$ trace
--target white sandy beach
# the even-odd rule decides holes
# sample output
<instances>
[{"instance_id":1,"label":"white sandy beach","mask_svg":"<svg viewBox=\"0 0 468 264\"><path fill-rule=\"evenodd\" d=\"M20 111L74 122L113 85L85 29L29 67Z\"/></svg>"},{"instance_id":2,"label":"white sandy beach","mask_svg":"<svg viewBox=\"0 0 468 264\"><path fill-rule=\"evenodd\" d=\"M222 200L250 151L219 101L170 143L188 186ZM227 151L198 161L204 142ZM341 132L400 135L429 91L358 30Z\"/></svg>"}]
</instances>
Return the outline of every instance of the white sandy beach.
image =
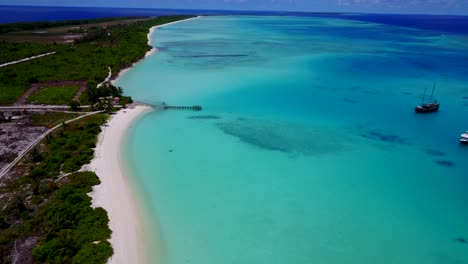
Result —
<instances>
[{"instance_id":1,"label":"white sandy beach","mask_svg":"<svg viewBox=\"0 0 468 264\"><path fill-rule=\"evenodd\" d=\"M147 36L148 40L148 45L151 46L151 37L156 30L158 28L159 28L170 25L175 24L182 22L186 22L187 21L197 19L201 17L199 16L196 17L172 22L156 26L150 28L149 32ZM145 58L154 54L157 52L157 49L153 47L151 50L146 53Z\"/></svg>"},{"instance_id":2,"label":"white sandy beach","mask_svg":"<svg viewBox=\"0 0 468 264\"><path fill-rule=\"evenodd\" d=\"M99 137L98 143L95 152L95 157L87 169L96 172L102 183L94 187L91 194L93 207L102 207L108 212L112 234L110 242L114 250L114 254L108 263L114 264L127 263L146 263L146 253L144 247L144 240L142 230L142 226L141 213L134 194L133 194L129 180L129 176L123 166L121 155L122 144L129 127L139 118L153 109L149 106L140 106L133 107L133 109L121 109L117 114L113 115L111 119L105 127Z\"/></svg>"},{"instance_id":3,"label":"white sandy beach","mask_svg":"<svg viewBox=\"0 0 468 264\"><path fill-rule=\"evenodd\" d=\"M100 185L94 187L91 194L93 206L104 208L108 213L110 221L109 225L112 232L110 242L114 250L114 254L109 261L110 264L133 263L138 264L143 263L147 263L147 254L145 246L145 241L143 233L143 222L141 216L141 211L136 198L132 190L126 170L123 165L121 153L122 147L126 134L133 123L145 114L153 109L149 106L140 105L133 108L121 110L115 114L101 132L95 152L95 157L90 164L83 169L96 172L101 181ZM159 27L190 20L188 19L152 27L148 35L148 44L150 45L152 33ZM154 48L146 54L145 58L155 53L157 49ZM130 68L122 70L118 75L117 79L127 72Z\"/></svg>"}]
</instances>

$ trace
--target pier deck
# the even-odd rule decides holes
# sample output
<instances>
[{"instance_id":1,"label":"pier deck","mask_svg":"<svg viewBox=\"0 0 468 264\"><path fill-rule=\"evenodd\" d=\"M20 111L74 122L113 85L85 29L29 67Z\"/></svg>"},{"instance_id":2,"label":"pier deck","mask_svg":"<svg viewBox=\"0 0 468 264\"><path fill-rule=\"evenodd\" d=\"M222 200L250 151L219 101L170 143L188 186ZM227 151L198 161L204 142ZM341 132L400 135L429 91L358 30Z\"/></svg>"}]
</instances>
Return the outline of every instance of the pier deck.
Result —
<instances>
[{"instance_id":1,"label":"pier deck","mask_svg":"<svg viewBox=\"0 0 468 264\"><path fill-rule=\"evenodd\" d=\"M201 111L202 109L202 107L197 105L193 106L176 106L164 105L162 108L165 110L184 110Z\"/></svg>"}]
</instances>

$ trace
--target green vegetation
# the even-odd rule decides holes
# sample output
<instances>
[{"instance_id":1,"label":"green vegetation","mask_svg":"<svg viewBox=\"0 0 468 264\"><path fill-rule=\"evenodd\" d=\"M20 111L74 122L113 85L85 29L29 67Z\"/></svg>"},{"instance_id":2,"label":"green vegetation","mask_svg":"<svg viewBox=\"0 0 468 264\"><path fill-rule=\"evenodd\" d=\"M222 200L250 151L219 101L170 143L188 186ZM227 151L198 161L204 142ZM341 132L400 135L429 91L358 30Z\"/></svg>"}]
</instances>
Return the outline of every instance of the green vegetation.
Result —
<instances>
[{"instance_id":1,"label":"green vegetation","mask_svg":"<svg viewBox=\"0 0 468 264\"><path fill-rule=\"evenodd\" d=\"M75 20L53 21L31 22L24 22L14 23L0 24L0 34L4 34L10 32L22 31L27 30L33 30L44 29L48 28L65 26L80 25L92 24L97 23L115 21L124 19L128 19L145 18L143 17L120 17L116 18L107 18L91 19Z\"/></svg>"},{"instance_id":2,"label":"green vegetation","mask_svg":"<svg viewBox=\"0 0 468 264\"><path fill-rule=\"evenodd\" d=\"M78 252L73 259L73 264L95 264L106 263L108 258L113 255L113 250L109 242L105 241L106 242L100 242L96 244L92 243L93 244L88 244L83 247L83 249Z\"/></svg>"},{"instance_id":3,"label":"green vegetation","mask_svg":"<svg viewBox=\"0 0 468 264\"><path fill-rule=\"evenodd\" d=\"M26 58L33 56L42 54L50 52L54 50L54 47L35 43L18 43L1 41L0 44L0 64L1 64Z\"/></svg>"},{"instance_id":4,"label":"green vegetation","mask_svg":"<svg viewBox=\"0 0 468 264\"><path fill-rule=\"evenodd\" d=\"M70 102L69 105L71 110L74 111L78 111L80 108L80 103L77 101L74 100Z\"/></svg>"},{"instance_id":5,"label":"green vegetation","mask_svg":"<svg viewBox=\"0 0 468 264\"><path fill-rule=\"evenodd\" d=\"M0 72L0 105L6 105L14 103L23 93L25 88L21 87L12 87L4 86L1 84L2 78Z\"/></svg>"},{"instance_id":6,"label":"green vegetation","mask_svg":"<svg viewBox=\"0 0 468 264\"><path fill-rule=\"evenodd\" d=\"M81 166L90 162L93 156L93 148L96 146L97 136L101 131L100 126L105 123L106 115L93 115L66 125L55 134L47 138L47 150L43 162L32 170L32 173L37 173L50 178L55 178L62 171L66 173L70 173L79 170Z\"/></svg>"},{"instance_id":7,"label":"green vegetation","mask_svg":"<svg viewBox=\"0 0 468 264\"><path fill-rule=\"evenodd\" d=\"M108 215L102 208L91 209L91 199L86 195L92 190L91 186L99 184L99 180L93 172L75 172L91 160L98 135L101 131L100 127L107 119L107 115L100 114L89 116L65 126L46 138L41 145L32 151L29 158L24 162L29 162L29 172L24 177L20 177L4 182L0 187L0 193L9 198L4 200L0 209L0 263L11 263L10 254L15 246L15 241L25 241L28 237L38 238L35 249L26 253L33 256L36 262L43 263L105 263L113 252L108 240L111 233L108 227ZM56 181L61 171L73 173L59 182Z\"/></svg>"},{"instance_id":8,"label":"green vegetation","mask_svg":"<svg viewBox=\"0 0 468 264\"><path fill-rule=\"evenodd\" d=\"M51 105L68 105L79 90L79 87L73 86L61 86L59 87L48 87L42 88L28 97L28 103L44 104Z\"/></svg>"},{"instance_id":9,"label":"green vegetation","mask_svg":"<svg viewBox=\"0 0 468 264\"><path fill-rule=\"evenodd\" d=\"M70 183L59 189L54 196L53 200L40 211L31 222L37 221L42 224L42 229L48 230L42 240L41 246L35 248L32 253L35 260L44 263L104 263L114 253L108 241L110 237L111 232L107 225L109 220L105 210L101 208L93 209L90 207L91 203L91 198L86 194L92 191L91 186L100 184L98 177L92 172L80 172L68 176Z\"/></svg>"},{"instance_id":10,"label":"green vegetation","mask_svg":"<svg viewBox=\"0 0 468 264\"><path fill-rule=\"evenodd\" d=\"M51 128L68 120L78 117L81 114L74 113L52 112L51 113L39 114L35 114L31 115L31 119L33 127L34 126L43 126L49 128Z\"/></svg>"},{"instance_id":11,"label":"green vegetation","mask_svg":"<svg viewBox=\"0 0 468 264\"><path fill-rule=\"evenodd\" d=\"M142 21L127 25L115 25L107 28L108 34L101 35L96 39L71 46L67 45L56 45L52 47L56 54L38 59L1 68L0 69L0 105L6 105L14 103L28 87L32 83L54 80L86 80L88 83L88 87L95 87L107 77L108 71L108 67L111 67L113 73L116 74L126 67L130 67L133 63L143 58L145 54L150 48L147 44L147 36L149 28L153 26L191 17L192 16L171 16L169 17L161 17ZM92 96L88 96L89 100L97 100ZM86 99L86 94L82 96ZM91 101L92 104L97 101Z\"/></svg>"}]
</instances>

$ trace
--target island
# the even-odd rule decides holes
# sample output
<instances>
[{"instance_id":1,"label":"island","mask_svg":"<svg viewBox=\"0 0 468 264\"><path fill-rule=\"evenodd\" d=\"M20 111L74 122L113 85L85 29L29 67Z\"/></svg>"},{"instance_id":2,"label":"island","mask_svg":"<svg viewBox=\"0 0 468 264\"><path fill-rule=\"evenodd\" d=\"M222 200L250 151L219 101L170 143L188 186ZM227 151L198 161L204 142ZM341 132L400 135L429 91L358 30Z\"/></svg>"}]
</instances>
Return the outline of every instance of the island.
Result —
<instances>
[{"instance_id":1,"label":"island","mask_svg":"<svg viewBox=\"0 0 468 264\"><path fill-rule=\"evenodd\" d=\"M112 175L100 176L102 169L96 166L100 161L98 156L117 153L115 140L121 140L127 124L151 108L134 103L131 97L125 96L123 88L114 86L112 82L121 72L145 57L152 49L148 42L148 33L151 28L173 22L193 18L193 16L168 16L155 18L143 17L131 17L49 22L0 24L0 112L0 255L0 263L107 263L116 250L111 239L127 239L110 226L108 212L98 205L105 204L97 186L103 181L113 180ZM110 126L115 127L110 133L113 138L99 134ZM105 149L106 141L113 145L113 149ZM120 252L130 259L136 256ZM113 192L126 191L123 186ZM108 173L116 168L103 170ZM119 251L125 251L120 244Z\"/></svg>"}]
</instances>

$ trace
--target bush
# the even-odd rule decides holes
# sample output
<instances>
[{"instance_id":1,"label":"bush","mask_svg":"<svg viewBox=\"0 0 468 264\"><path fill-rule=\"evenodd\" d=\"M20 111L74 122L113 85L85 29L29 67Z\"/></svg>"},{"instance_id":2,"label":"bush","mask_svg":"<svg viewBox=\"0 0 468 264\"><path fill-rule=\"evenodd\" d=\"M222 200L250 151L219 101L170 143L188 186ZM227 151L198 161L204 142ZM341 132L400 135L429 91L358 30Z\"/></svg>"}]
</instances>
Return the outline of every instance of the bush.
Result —
<instances>
[{"instance_id":1,"label":"bush","mask_svg":"<svg viewBox=\"0 0 468 264\"><path fill-rule=\"evenodd\" d=\"M35 163L39 162L43 160L43 157L35 147L31 152L30 154L31 160Z\"/></svg>"},{"instance_id":2,"label":"bush","mask_svg":"<svg viewBox=\"0 0 468 264\"><path fill-rule=\"evenodd\" d=\"M129 104L133 103L133 101L132 97L128 96L122 96L120 102L121 105L125 107L128 103Z\"/></svg>"},{"instance_id":3,"label":"bush","mask_svg":"<svg viewBox=\"0 0 468 264\"><path fill-rule=\"evenodd\" d=\"M71 110L74 111L78 111L80 108L80 103L78 101L72 100L74 101L71 101L69 105Z\"/></svg>"},{"instance_id":4,"label":"bush","mask_svg":"<svg viewBox=\"0 0 468 264\"><path fill-rule=\"evenodd\" d=\"M96 244L91 243L82 248L75 256L72 261L73 264L98 264L105 263L109 257L113 255L113 250L109 242L105 241L106 242L100 242Z\"/></svg>"},{"instance_id":5,"label":"bush","mask_svg":"<svg viewBox=\"0 0 468 264\"><path fill-rule=\"evenodd\" d=\"M70 182L57 191L54 198L51 203L47 205L37 217L41 217L45 222L47 227L48 233L43 244L33 250L33 258L38 262L53 263L90 263L105 263L108 258L112 255L112 249L107 241L110 237L111 231L108 226L109 219L106 211L101 208L94 209L90 207L91 203L91 198L86 194L92 190L92 186L101 183L95 173L91 172L80 172L69 175ZM102 241L95 245L95 241Z\"/></svg>"},{"instance_id":6,"label":"bush","mask_svg":"<svg viewBox=\"0 0 468 264\"><path fill-rule=\"evenodd\" d=\"M34 259L38 261L43 262L54 264L66 263L74 254L77 250L72 247L68 247L71 245L66 245L61 239L55 238L42 245L36 248L32 252Z\"/></svg>"},{"instance_id":7,"label":"bush","mask_svg":"<svg viewBox=\"0 0 468 264\"><path fill-rule=\"evenodd\" d=\"M85 164L89 163L93 157L94 153L93 147L95 147L97 136L101 131L101 126L108 117L104 115L95 115L93 116L87 117L79 121L68 124L66 128L47 138L47 149L44 155L42 163L37 168L41 169L53 178L59 175L60 171L71 173L80 169Z\"/></svg>"},{"instance_id":8,"label":"bush","mask_svg":"<svg viewBox=\"0 0 468 264\"><path fill-rule=\"evenodd\" d=\"M39 167L36 167L30 172L29 177L33 179L34 181L38 181L43 178L47 175L46 171Z\"/></svg>"},{"instance_id":9,"label":"bush","mask_svg":"<svg viewBox=\"0 0 468 264\"><path fill-rule=\"evenodd\" d=\"M30 213L27 211L23 211L22 213L21 211L21 215L20 213L22 219L25 220L31 219Z\"/></svg>"},{"instance_id":10,"label":"bush","mask_svg":"<svg viewBox=\"0 0 468 264\"><path fill-rule=\"evenodd\" d=\"M48 194L52 192L52 190L49 186L48 184L40 184L38 187L38 194L43 195L44 195Z\"/></svg>"},{"instance_id":11,"label":"bush","mask_svg":"<svg viewBox=\"0 0 468 264\"><path fill-rule=\"evenodd\" d=\"M95 173L91 172L79 172L81 173L77 173L67 176L71 180L70 185L71 185L76 188L87 188L90 186L98 185L101 183L99 179Z\"/></svg>"},{"instance_id":12,"label":"bush","mask_svg":"<svg viewBox=\"0 0 468 264\"><path fill-rule=\"evenodd\" d=\"M7 223L3 217L1 217L0 220L0 229L6 229L10 227L10 224Z\"/></svg>"}]
</instances>

